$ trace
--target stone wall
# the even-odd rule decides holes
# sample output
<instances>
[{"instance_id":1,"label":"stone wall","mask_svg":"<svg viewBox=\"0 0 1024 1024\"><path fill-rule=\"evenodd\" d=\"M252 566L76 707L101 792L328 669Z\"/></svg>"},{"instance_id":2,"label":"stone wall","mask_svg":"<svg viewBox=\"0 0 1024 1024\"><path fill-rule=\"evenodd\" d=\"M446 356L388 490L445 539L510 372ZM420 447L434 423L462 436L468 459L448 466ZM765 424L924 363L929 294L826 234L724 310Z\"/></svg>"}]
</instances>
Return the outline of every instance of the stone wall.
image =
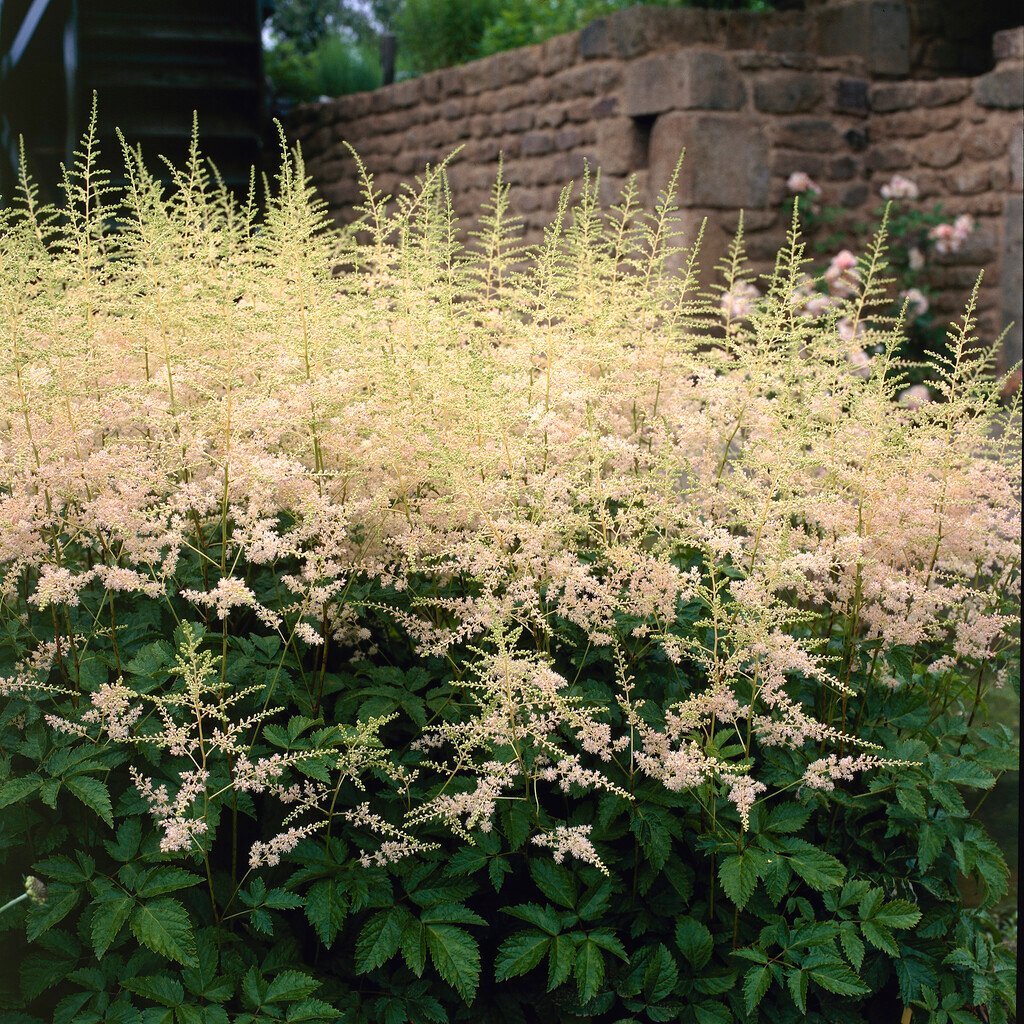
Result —
<instances>
[{"instance_id":1,"label":"stone wall","mask_svg":"<svg viewBox=\"0 0 1024 1024\"><path fill-rule=\"evenodd\" d=\"M358 194L353 161L343 143L353 145L386 192L461 146L449 169L455 208L470 220L488 194L501 153L514 205L533 241L553 216L562 186L581 176L585 163L601 167L604 198L612 200L631 173L636 175L646 203L665 185L681 149L687 150L678 196L690 229L708 217L704 264L709 267L724 250L743 209L749 252L758 266L770 259L785 232L786 179L795 170L807 171L824 188L823 203L842 207L851 222L872 220L881 184L898 172L916 180L925 202L941 201L949 217L970 212L978 226L968 245L934 269L932 282L948 290L936 303L941 312L955 312L980 269L985 269L982 332L991 337L1009 319L1018 321L1006 354L1011 362L1020 356L1022 94L1024 90L1024 27L996 34L994 69L974 78L930 78L913 74L911 17L904 3L850 0L801 12L762 13L634 8L546 42L361 94L298 108L289 121L290 134L302 144L309 172L338 220L350 221Z\"/></svg>"}]
</instances>

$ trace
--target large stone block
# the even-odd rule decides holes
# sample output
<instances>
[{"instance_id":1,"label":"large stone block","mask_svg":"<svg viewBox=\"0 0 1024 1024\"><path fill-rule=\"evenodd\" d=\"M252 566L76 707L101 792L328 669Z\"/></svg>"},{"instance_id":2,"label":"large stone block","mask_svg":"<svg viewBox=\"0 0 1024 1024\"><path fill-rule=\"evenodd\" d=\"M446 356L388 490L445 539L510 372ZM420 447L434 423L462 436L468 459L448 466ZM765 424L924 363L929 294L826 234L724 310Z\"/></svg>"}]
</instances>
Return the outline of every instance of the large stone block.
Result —
<instances>
[{"instance_id":1,"label":"large stone block","mask_svg":"<svg viewBox=\"0 0 1024 1024\"><path fill-rule=\"evenodd\" d=\"M712 12L699 9L666 9L652 7L636 7L617 12L608 18L608 41L611 49L617 56L627 59L662 48L667 44L695 44L716 42L720 33L712 18Z\"/></svg>"},{"instance_id":2,"label":"large stone block","mask_svg":"<svg viewBox=\"0 0 1024 1024\"><path fill-rule=\"evenodd\" d=\"M1007 29L996 33L993 37L993 56L997 62L1005 60L1024 60L1024 25L1015 28Z\"/></svg>"},{"instance_id":3,"label":"large stone block","mask_svg":"<svg viewBox=\"0 0 1024 1024\"><path fill-rule=\"evenodd\" d=\"M1002 256L1000 283L1002 316L1005 323L1013 322L1014 326L1004 343L1004 365L1010 366L1022 359L1022 322L1024 318L1024 275L1021 270L1024 265L1024 240L1022 236L1024 221L1024 202L1021 195L1012 195L1007 197L1004 214Z\"/></svg>"},{"instance_id":4,"label":"large stone block","mask_svg":"<svg viewBox=\"0 0 1024 1024\"><path fill-rule=\"evenodd\" d=\"M650 147L651 186L657 191L667 183L681 151L686 151L679 183L680 204L687 207L759 209L767 205L769 194L769 169L765 157L768 147L764 131L759 121L746 117L715 114L673 112L657 117L651 130Z\"/></svg>"},{"instance_id":5,"label":"large stone block","mask_svg":"<svg viewBox=\"0 0 1024 1024\"><path fill-rule=\"evenodd\" d=\"M755 104L758 110L768 113L792 114L810 112L822 100L823 90L819 77L811 73L790 73L780 72L761 77L755 84L754 93Z\"/></svg>"},{"instance_id":6,"label":"large stone block","mask_svg":"<svg viewBox=\"0 0 1024 1024\"><path fill-rule=\"evenodd\" d=\"M617 117L597 121L597 154L602 171L615 175L627 174L645 166L647 158L647 144L649 140L649 130L645 132L632 117Z\"/></svg>"},{"instance_id":7,"label":"large stone block","mask_svg":"<svg viewBox=\"0 0 1024 1024\"><path fill-rule=\"evenodd\" d=\"M974 84L974 96L979 105L992 108L1018 109L1024 106L1024 63L1008 63L999 67L976 80Z\"/></svg>"},{"instance_id":8,"label":"large stone block","mask_svg":"<svg viewBox=\"0 0 1024 1024\"><path fill-rule=\"evenodd\" d=\"M671 53L654 55L636 60L627 65L623 84L623 111L630 116L648 116L671 110L703 109L708 110L737 110L743 105L745 94L743 83L731 62L722 54L705 50L684 50Z\"/></svg>"},{"instance_id":9,"label":"large stone block","mask_svg":"<svg viewBox=\"0 0 1024 1024\"><path fill-rule=\"evenodd\" d=\"M910 68L910 22L906 3L883 0L849 0L849 2L823 5L815 10L818 48L823 55L849 55L860 56L865 60L870 71L876 74L897 76L909 74Z\"/></svg>"}]
</instances>

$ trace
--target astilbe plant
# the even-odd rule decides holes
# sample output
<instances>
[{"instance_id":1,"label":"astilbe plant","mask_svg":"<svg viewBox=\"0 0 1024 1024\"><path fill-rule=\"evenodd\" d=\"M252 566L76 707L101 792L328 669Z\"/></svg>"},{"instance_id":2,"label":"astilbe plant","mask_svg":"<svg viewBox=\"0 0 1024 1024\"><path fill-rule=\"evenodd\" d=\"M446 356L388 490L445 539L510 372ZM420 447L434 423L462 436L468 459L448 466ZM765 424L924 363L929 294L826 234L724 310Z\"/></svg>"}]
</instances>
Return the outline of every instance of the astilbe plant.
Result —
<instances>
[{"instance_id":1,"label":"astilbe plant","mask_svg":"<svg viewBox=\"0 0 1024 1024\"><path fill-rule=\"evenodd\" d=\"M671 180L653 212L639 209L635 183L606 211L593 176L566 192L541 245L524 246L501 177L474 233L459 232L443 165L394 198L379 194L366 170L359 225L335 230L308 185L300 155L285 150L275 187L239 203L197 149L167 188L125 143L123 189L101 172L92 126L66 179L63 209L41 207L29 176L0 218L0 659L0 844L12 895L29 874L45 896L12 904L0 918L8 965L0 996L15 1021L166 1021L829 1021L1007 1021L1014 973L992 909L1007 891L1007 866L974 812L1016 756L1008 729L988 720L989 691L1014 684L1020 557L1019 405L1000 407L991 349L977 343L972 299L936 365L936 402L900 407L902 323L888 319L884 228L837 301L807 309L804 252L796 225L755 302L739 234L711 292L699 286L698 238L679 237ZM865 366L849 361L838 324L852 324L876 353ZM962 876L973 877L982 897L965 906Z\"/></svg>"}]
</instances>

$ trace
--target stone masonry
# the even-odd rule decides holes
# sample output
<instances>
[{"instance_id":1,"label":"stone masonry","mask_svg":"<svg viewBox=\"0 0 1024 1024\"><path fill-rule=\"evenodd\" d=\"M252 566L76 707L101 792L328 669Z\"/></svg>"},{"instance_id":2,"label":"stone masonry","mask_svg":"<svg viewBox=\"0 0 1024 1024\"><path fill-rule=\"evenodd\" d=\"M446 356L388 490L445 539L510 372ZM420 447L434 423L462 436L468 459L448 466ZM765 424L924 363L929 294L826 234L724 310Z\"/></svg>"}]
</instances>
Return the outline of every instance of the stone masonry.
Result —
<instances>
[{"instance_id":1,"label":"stone masonry","mask_svg":"<svg viewBox=\"0 0 1024 1024\"><path fill-rule=\"evenodd\" d=\"M352 221L358 190L351 143L387 193L458 149L449 166L454 205L469 226L494 181L500 156L529 240L536 240L556 210L561 187L581 177L585 165L600 167L603 198L611 201L633 173L648 204L667 182L682 149L686 153L677 196L689 231L708 219L702 263L709 268L724 251L743 210L747 248L756 268L765 269L785 234L786 179L797 169L808 173L823 187L822 203L844 209L850 222L874 223L881 185L897 172L917 182L924 206L940 202L949 220L962 212L975 216L977 227L967 245L932 268L928 282L940 290L933 305L941 315L956 315L979 271L983 270L981 334L990 339L1010 320L1017 322L1005 348L1009 364L1021 357L1022 107L1024 103L1024 27L995 34L993 69L977 77L936 77L912 64L912 20L903 2L846 0L800 12L756 13L638 7L595 22L582 31L377 90L297 108L287 127L301 144L309 172L338 221Z\"/></svg>"}]
</instances>

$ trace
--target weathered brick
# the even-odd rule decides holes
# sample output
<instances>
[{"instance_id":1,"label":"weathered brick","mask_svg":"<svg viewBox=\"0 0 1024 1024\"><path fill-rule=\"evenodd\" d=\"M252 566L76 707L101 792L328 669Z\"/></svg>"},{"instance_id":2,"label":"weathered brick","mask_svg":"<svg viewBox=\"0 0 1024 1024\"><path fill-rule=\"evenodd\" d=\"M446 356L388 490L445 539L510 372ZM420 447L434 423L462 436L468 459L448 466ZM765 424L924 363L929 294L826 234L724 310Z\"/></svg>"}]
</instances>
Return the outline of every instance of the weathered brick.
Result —
<instances>
[{"instance_id":1,"label":"weathered brick","mask_svg":"<svg viewBox=\"0 0 1024 1024\"><path fill-rule=\"evenodd\" d=\"M704 50L684 50L666 54L658 54L631 62L626 69L623 88L623 112L630 116L641 116L657 114L670 110L704 109L709 110L737 110L744 103L744 86L732 63L722 54Z\"/></svg>"},{"instance_id":2,"label":"weathered brick","mask_svg":"<svg viewBox=\"0 0 1024 1024\"><path fill-rule=\"evenodd\" d=\"M809 112L821 101L823 93L822 85L818 76L810 73L793 73L779 72L758 78L754 88L754 99L757 109L767 113L789 114Z\"/></svg>"},{"instance_id":3,"label":"weathered brick","mask_svg":"<svg viewBox=\"0 0 1024 1024\"><path fill-rule=\"evenodd\" d=\"M959 109L955 107L942 109L926 110L922 109L897 112L880 118L875 118L872 124L872 131L879 139L892 138L916 138L927 135L935 131L949 130L959 124L961 117Z\"/></svg>"},{"instance_id":4,"label":"weathered brick","mask_svg":"<svg viewBox=\"0 0 1024 1024\"><path fill-rule=\"evenodd\" d=\"M877 112L889 112L906 110L914 108L920 105L920 83L909 81L905 82L877 84L871 89L870 98L871 109Z\"/></svg>"},{"instance_id":5,"label":"weathered brick","mask_svg":"<svg viewBox=\"0 0 1024 1024\"><path fill-rule=\"evenodd\" d=\"M530 131L522 139L522 154L530 156L541 156L552 152L555 145L553 136L550 132Z\"/></svg>"},{"instance_id":6,"label":"weathered brick","mask_svg":"<svg viewBox=\"0 0 1024 1024\"><path fill-rule=\"evenodd\" d=\"M940 169L950 167L959 161L963 152L962 143L956 135L940 134L925 140L915 148L914 153L918 161L926 166Z\"/></svg>"},{"instance_id":7,"label":"weathered brick","mask_svg":"<svg viewBox=\"0 0 1024 1024\"><path fill-rule=\"evenodd\" d=\"M495 119L499 131L503 133L514 132L524 132L533 127L535 116L534 111L529 108L524 107L498 115Z\"/></svg>"},{"instance_id":8,"label":"weathered brick","mask_svg":"<svg viewBox=\"0 0 1024 1024\"><path fill-rule=\"evenodd\" d=\"M865 158L865 164L869 169L889 171L902 170L910 167L914 161L909 151L904 145L889 143L874 146L868 151Z\"/></svg>"},{"instance_id":9,"label":"weathered brick","mask_svg":"<svg viewBox=\"0 0 1024 1024\"><path fill-rule=\"evenodd\" d=\"M603 120L597 123L597 153L602 170L611 174L626 174L641 167L646 161L649 131L645 133L631 117L618 117Z\"/></svg>"},{"instance_id":10,"label":"weathered brick","mask_svg":"<svg viewBox=\"0 0 1024 1024\"><path fill-rule=\"evenodd\" d=\"M1024 60L1024 26L1008 29L994 33L992 48L994 57L997 62L1008 60Z\"/></svg>"},{"instance_id":11,"label":"weathered brick","mask_svg":"<svg viewBox=\"0 0 1024 1024\"><path fill-rule=\"evenodd\" d=\"M571 150L583 142L584 138L583 132L579 128L571 127L557 131L554 141L556 150L561 151Z\"/></svg>"},{"instance_id":12,"label":"weathered brick","mask_svg":"<svg viewBox=\"0 0 1024 1024\"><path fill-rule=\"evenodd\" d=\"M586 25L579 34L580 55L585 60L608 57L612 55L612 49L607 18L598 18Z\"/></svg>"},{"instance_id":13,"label":"weathered brick","mask_svg":"<svg viewBox=\"0 0 1024 1024\"><path fill-rule=\"evenodd\" d=\"M550 97L555 100L562 100L608 92L617 87L621 79L621 64L616 61L606 61L598 63L590 63L563 71L553 77L549 83L550 89Z\"/></svg>"},{"instance_id":14,"label":"weathered brick","mask_svg":"<svg viewBox=\"0 0 1024 1024\"><path fill-rule=\"evenodd\" d=\"M667 181L683 147L687 154L681 172L679 193L681 205L715 208L764 208L768 199L769 171L764 159L768 143L762 127L756 119L716 114L671 112L657 118L651 130L650 149L651 179L656 185Z\"/></svg>"},{"instance_id":15,"label":"weathered brick","mask_svg":"<svg viewBox=\"0 0 1024 1024\"><path fill-rule=\"evenodd\" d=\"M959 101L965 98L970 94L971 88L970 82L965 79L949 79L933 82L921 83L918 89L918 101L922 106L930 108L945 106Z\"/></svg>"},{"instance_id":16,"label":"weathered brick","mask_svg":"<svg viewBox=\"0 0 1024 1024\"><path fill-rule=\"evenodd\" d=\"M841 144L840 134L832 122L823 118L790 120L775 126L775 144L779 147L812 152L829 152L840 148Z\"/></svg>"},{"instance_id":17,"label":"weathered brick","mask_svg":"<svg viewBox=\"0 0 1024 1024\"><path fill-rule=\"evenodd\" d=\"M1011 186L1019 192L1024 184L1024 126L1017 126L1013 129L1010 146Z\"/></svg>"},{"instance_id":18,"label":"weathered brick","mask_svg":"<svg viewBox=\"0 0 1024 1024\"><path fill-rule=\"evenodd\" d=\"M985 191L989 188L990 178L988 167L983 165L970 165L963 167L958 167L945 175L944 182L947 189L959 195L971 195Z\"/></svg>"},{"instance_id":19,"label":"weathered brick","mask_svg":"<svg viewBox=\"0 0 1024 1024\"><path fill-rule=\"evenodd\" d=\"M975 80L973 89L976 102L982 106L992 108L1017 109L1024 106L1024 63L1008 63Z\"/></svg>"},{"instance_id":20,"label":"weathered brick","mask_svg":"<svg viewBox=\"0 0 1024 1024\"><path fill-rule=\"evenodd\" d=\"M826 174L827 178L832 181L849 181L862 171L859 161L851 156L845 155L833 159L829 162Z\"/></svg>"},{"instance_id":21,"label":"weathered brick","mask_svg":"<svg viewBox=\"0 0 1024 1024\"><path fill-rule=\"evenodd\" d=\"M1007 144L1007 133L1001 125L992 123L984 126L976 126L968 129L961 134L961 138L965 155L974 159L988 159L1000 156L1006 152Z\"/></svg>"},{"instance_id":22,"label":"weathered brick","mask_svg":"<svg viewBox=\"0 0 1024 1024\"><path fill-rule=\"evenodd\" d=\"M567 117L567 111L565 105L555 105L542 108L535 113L535 120L538 127L557 127L563 124Z\"/></svg>"},{"instance_id":23,"label":"weathered brick","mask_svg":"<svg viewBox=\"0 0 1024 1024\"><path fill-rule=\"evenodd\" d=\"M773 148L769 163L772 173L786 178L795 171L803 171L813 178L822 178L825 171L825 161L821 155L777 148Z\"/></svg>"},{"instance_id":24,"label":"weathered brick","mask_svg":"<svg viewBox=\"0 0 1024 1024\"><path fill-rule=\"evenodd\" d=\"M550 75L569 67L576 62L579 52L579 46L578 37L574 34L566 34L553 37L541 44L539 59L539 71L545 75Z\"/></svg>"},{"instance_id":25,"label":"weathered brick","mask_svg":"<svg viewBox=\"0 0 1024 1024\"><path fill-rule=\"evenodd\" d=\"M619 57L629 59L660 48L671 42L690 45L718 41L718 32L712 22L712 12L700 9L669 9L653 7L643 7L616 12L608 18L610 46Z\"/></svg>"},{"instance_id":26,"label":"weathered brick","mask_svg":"<svg viewBox=\"0 0 1024 1024\"><path fill-rule=\"evenodd\" d=\"M1014 327L1005 342L1004 365L1009 366L1020 361L1022 353L1022 322L1024 318L1024 242L1024 203L1020 194L1007 197L1002 228L1002 240L1003 258L1001 264L1000 282L1001 314L1004 323L1014 322Z\"/></svg>"},{"instance_id":27,"label":"weathered brick","mask_svg":"<svg viewBox=\"0 0 1024 1024\"><path fill-rule=\"evenodd\" d=\"M865 116L870 111L869 96L869 83L865 80L859 79L839 78L835 84L833 103L833 109L837 112Z\"/></svg>"},{"instance_id":28,"label":"weathered brick","mask_svg":"<svg viewBox=\"0 0 1024 1024\"><path fill-rule=\"evenodd\" d=\"M590 116L596 119L599 119L615 115L619 109L620 105L618 96L603 97L593 102L590 108Z\"/></svg>"},{"instance_id":29,"label":"weathered brick","mask_svg":"<svg viewBox=\"0 0 1024 1024\"><path fill-rule=\"evenodd\" d=\"M869 197L869 189L864 183L855 183L845 188L840 195L840 205L849 208L856 208L861 206L866 202Z\"/></svg>"}]
</instances>

